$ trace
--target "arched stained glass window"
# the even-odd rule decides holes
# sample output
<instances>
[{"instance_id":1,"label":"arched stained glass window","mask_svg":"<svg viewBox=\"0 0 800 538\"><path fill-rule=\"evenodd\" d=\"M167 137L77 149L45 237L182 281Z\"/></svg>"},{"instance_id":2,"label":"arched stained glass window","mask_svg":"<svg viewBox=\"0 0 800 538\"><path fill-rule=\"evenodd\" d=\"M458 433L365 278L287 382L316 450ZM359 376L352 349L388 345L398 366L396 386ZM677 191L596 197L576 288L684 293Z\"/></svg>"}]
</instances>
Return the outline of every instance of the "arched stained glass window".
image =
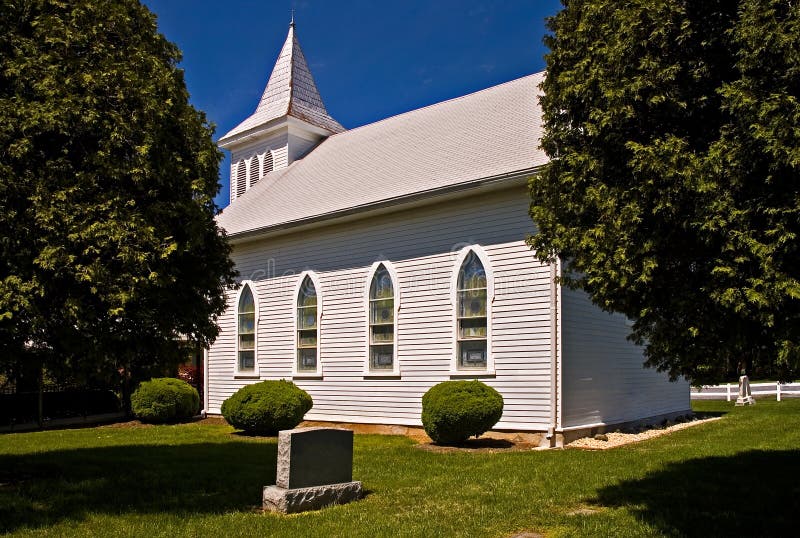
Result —
<instances>
[{"instance_id":1,"label":"arched stained glass window","mask_svg":"<svg viewBox=\"0 0 800 538\"><path fill-rule=\"evenodd\" d=\"M319 321L318 310L318 299L316 287L311 277L307 275L303 280L299 289L297 301L297 372L317 372L318 354Z\"/></svg>"},{"instance_id":2,"label":"arched stained glass window","mask_svg":"<svg viewBox=\"0 0 800 538\"><path fill-rule=\"evenodd\" d=\"M251 289L249 285L245 284L240 294L238 306L237 336L238 362L238 371L243 372L253 372L255 369L255 362L256 316L255 300Z\"/></svg>"},{"instance_id":3,"label":"arched stained glass window","mask_svg":"<svg viewBox=\"0 0 800 538\"><path fill-rule=\"evenodd\" d=\"M250 163L250 187L257 183L260 178L259 157L256 155L252 155Z\"/></svg>"},{"instance_id":4,"label":"arched stained glass window","mask_svg":"<svg viewBox=\"0 0 800 538\"><path fill-rule=\"evenodd\" d=\"M485 369L487 365L487 279L485 269L481 261L474 251L470 251L462 263L458 276L457 285L457 323L458 367L462 369Z\"/></svg>"},{"instance_id":5,"label":"arched stained glass window","mask_svg":"<svg viewBox=\"0 0 800 538\"><path fill-rule=\"evenodd\" d=\"M395 350L395 290L391 275L384 264L380 264L375 271L370 285L369 298L369 370L394 370Z\"/></svg>"}]
</instances>

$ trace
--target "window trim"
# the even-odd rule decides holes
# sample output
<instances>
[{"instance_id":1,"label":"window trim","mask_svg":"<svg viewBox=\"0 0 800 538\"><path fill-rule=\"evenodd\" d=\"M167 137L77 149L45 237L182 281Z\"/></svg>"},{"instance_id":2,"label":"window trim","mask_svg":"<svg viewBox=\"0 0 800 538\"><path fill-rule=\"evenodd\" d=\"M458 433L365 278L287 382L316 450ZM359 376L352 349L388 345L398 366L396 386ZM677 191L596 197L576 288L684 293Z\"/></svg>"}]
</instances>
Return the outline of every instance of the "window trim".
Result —
<instances>
[{"instance_id":1,"label":"window trim","mask_svg":"<svg viewBox=\"0 0 800 538\"><path fill-rule=\"evenodd\" d=\"M363 375L367 377L387 378L388 377L400 377L400 367L398 357L399 337L398 332L400 305L401 307L401 295L398 276L394 266L390 260L379 260L372 264L367 273L364 289L364 298L363 303L365 315L365 355ZM392 280L394 296L394 325L393 368L384 370L374 370L370 369L370 290L374 276L381 265L385 267Z\"/></svg>"},{"instance_id":2,"label":"window trim","mask_svg":"<svg viewBox=\"0 0 800 538\"><path fill-rule=\"evenodd\" d=\"M234 377L241 378L256 378L260 377L258 355L260 310L257 289L253 280L244 280L240 282L240 287L237 292L234 304L235 326L235 346ZM242 294L246 288L249 288L253 298L255 311L254 328L254 369L251 371L246 371L240 370L239 359L239 304Z\"/></svg>"},{"instance_id":3,"label":"window trim","mask_svg":"<svg viewBox=\"0 0 800 538\"><path fill-rule=\"evenodd\" d=\"M450 294L452 322L452 348L450 369L449 376L454 377L490 377L495 375L494 355L492 349L493 302L495 298L494 275L490 258L481 245L477 244L471 244L463 247L457 254L451 275ZM486 340L487 346L486 369L463 369L459 367L458 308L458 282L460 270L470 252L474 253L482 263L487 281L487 302L486 309L487 331Z\"/></svg>"},{"instance_id":4,"label":"window trim","mask_svg":"<svg viewBox=\"0 0 800 538\"><path fill-rule=\"evenodd\" d=\"M292 311L293 323L293 337L292 378L323 378L321 331L323 312L323 295L322 286L318 276L314 271L307 270L302 272L296 282L293 295ZM298 370L298 354L299 354L297 317L298 299L302 284L305 281L306 277L310 278L315 287L317 300L317 356L316 371Z\"/></svg>"}]
</instances>

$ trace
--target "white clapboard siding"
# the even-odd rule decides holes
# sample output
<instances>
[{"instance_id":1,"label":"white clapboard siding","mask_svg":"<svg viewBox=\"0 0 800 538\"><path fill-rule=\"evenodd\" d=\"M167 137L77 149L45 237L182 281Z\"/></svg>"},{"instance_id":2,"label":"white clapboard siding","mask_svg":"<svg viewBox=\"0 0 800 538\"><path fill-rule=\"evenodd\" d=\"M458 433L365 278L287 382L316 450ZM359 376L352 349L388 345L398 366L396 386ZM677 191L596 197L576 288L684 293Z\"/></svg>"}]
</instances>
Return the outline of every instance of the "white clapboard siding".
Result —
<instances>
[{"instance_id":1,"label":"white clapboard siding","mask_svg":"<svg viewBox=\"0 0 800 538\"><path fill-rule=\"evenodd\" d=\"M291 379L294 356L294 293L299 275L305 270L315 270L321 283L322 309L320 348L322 379L294 379L314 398L314 407L305 418L313 420L420 425L421 397L432 385L451 378L454 313L450 291L453 269L459 249L468 244L479 244L486 250L494 272L495 290L492 346L496 375L482 380L502 393L506 405L498 428L521 430L546 430L550 416L551 373L550 312L550 269L537 261L524 241L533 230L525 188L516 187L343 224L235 245L233 256L242 279L253 280L259 311L257 359L260 379ZM390 260L397 272L400 297L397 338L400 378L365 377L367 327L364 300L367 272L374 261ZM220 318L221 334L209 352L209 412L218 413L222 402L241 386L258 380L235 377L235 316L232 307ZM236 291L230 291L229 305L235 300Z\"/></svg>"},{"instance_id":2,"label":"white clapboard siding","mask_svg":"<svg viewBox=\"0 0 800 538\"><path fill-rule=\"evenodd\" d=\"M319 144L322 139L320 135L315 136L310 133L302 131L300 132L306 136L301 136L300 133L295 133L290 131L288 137L289 142L287 150L289 162L302 158L316 146Z\"/></svg>"},{"instance_id":3,"label":"white clapboard siding","mask_svg":"<svg viewBox=\"0 0 800 538\"><path fill-rule=\"evenodd\" d=\"M606 313L592 303L585 292L562 289L561 329L562 333L562 427L571 427L599 423L612 424L670 413L690 411L689 384L683 379L670 384L665 374L643 367L644 359L642 349L625 339L631 330L623 315Z\"/></svg>"}]
</instances>

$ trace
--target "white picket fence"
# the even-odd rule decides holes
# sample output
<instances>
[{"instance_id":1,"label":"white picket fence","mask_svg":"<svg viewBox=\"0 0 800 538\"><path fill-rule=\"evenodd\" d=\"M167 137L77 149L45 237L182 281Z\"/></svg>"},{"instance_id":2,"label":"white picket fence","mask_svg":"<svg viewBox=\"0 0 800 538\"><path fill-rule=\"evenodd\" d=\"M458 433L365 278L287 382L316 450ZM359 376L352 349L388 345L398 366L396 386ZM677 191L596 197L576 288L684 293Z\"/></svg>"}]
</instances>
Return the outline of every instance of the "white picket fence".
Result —
<instances>
[{"instance_id":1,"label":"white picket fence","mask_svg":"<svg viewBox=\"0 0 800 538\"><path fill-rule=\"evenodd\" d=\"M800 397L800 383L751 383L751 392L754 397L773 396L779 401L784 397ZM703 386L699 388L695 387L691 387L691 399L724 399L728 401L736 400L738 396L738 383L726 383L728 384Z\"/></svg>"}]
</instances>

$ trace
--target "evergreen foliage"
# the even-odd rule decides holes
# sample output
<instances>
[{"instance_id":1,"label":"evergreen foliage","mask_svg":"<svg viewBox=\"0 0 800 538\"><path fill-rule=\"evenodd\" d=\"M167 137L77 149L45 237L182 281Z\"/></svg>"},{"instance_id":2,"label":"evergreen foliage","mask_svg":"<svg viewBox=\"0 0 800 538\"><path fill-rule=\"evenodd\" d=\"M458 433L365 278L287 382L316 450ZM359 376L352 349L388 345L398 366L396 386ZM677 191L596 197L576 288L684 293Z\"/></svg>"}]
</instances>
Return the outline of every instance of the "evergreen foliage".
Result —
<instances>
[{"instance_id":1,"label":"evergreen foliage","mask_svg":"<svg viewBox=\"0 0 800 538\"><path fill-rule=\"evenodd\" d=\"M173 378L155 378L148 381L141 382L130 398L134 415L143 422L156 423L162 423L191 418L199 411L199 395L197 390L184 381Z\"/></svg>"},{"instance_id":2,"label":"evergreen foliage","mask_svg":"<svg viewBox=\"0 0 800 538\"><path fill-rule=\"evenodd\" d=\"M251 434L268 435L274 435L281 430L293 429L302 421L304 416L313 406L313 401L310 395L290 381L282 380L266 381L248 385L240 389L229 398L224 401L221 407L221 412L226 421L236 428Z\"/></svg>"},{"instance_id":3,"label":"evergreen foliage","mask_svg":"<svg viewBox=\"0 0 800 538\"><path fill-rule=\"evenodd\" d=\"M539 232L529 239L542 261L561 257L565 283L586 290L599 307L624 314L634 321L632 340L646 344L647 364L697 383L718 381L740 363L762 375L788 377L797 371L800 353L800 66L800 4L777 0L643 1L623 3L608 0L574 0L549 21L547 70L542 101L546 132L542 144L551 160L531 182L531 213Z\"/></svg>"},{"instance_id":4,"label":"evergreen foliage","mask_svg":"<svg viewBox=\"0 0 800 538\"><path fill-rule=\"evenodd\" d=\"M426 433L438 444L454 444L464 442L471 436L478 437L493 427L502 416L503 406L503 398L496 390L477 380L460 380L456 381L445 381L434 386L423 395L421 419Z\"/></svg>"},{"instance_id":5,"label":"evergreen foliage","mask_svg":"<svg viewBox=\"0 0 800 538\"><path fill-rule=\"evenodd\" d=\"M43 365L56 376L60 370L71 374L106 375L120 371L138 377L173 366L181 359L180 340L207 346L217 335L216 319L225 307L224 291L235 277L225 237L214 221L220 154L211 140L213 130L203 114L189 104L177 47L157 32L155 17L136 0L11 0L0 4L0 360L22 372L27 364Z\"/></svg>"}]
</instances>

